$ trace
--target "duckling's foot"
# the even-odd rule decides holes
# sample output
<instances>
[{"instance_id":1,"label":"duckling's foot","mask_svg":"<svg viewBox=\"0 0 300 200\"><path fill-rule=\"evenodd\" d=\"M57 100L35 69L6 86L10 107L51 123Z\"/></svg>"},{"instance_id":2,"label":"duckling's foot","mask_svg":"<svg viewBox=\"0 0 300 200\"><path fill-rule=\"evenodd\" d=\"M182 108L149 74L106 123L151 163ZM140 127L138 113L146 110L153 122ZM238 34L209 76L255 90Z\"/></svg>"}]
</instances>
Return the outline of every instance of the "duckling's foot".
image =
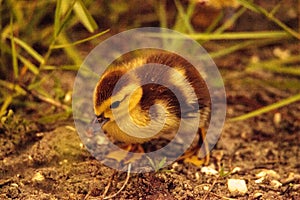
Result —
<instances>
[{"instance_id":1,"label":"duckling's foot","mask_svg":"<svg viewBox=\"0 0 300 200\"><path fill-rule=\"evenodd\" d=\"M123 162L126 164L133 162L140 159L143 156L144 150L140 144L122 144L118 150L112 151L106 155L106 158L108 158L116 160L119 162ZM135 154L130 154L133 153Z\"/></svg>"},{"instance_id":2,"label":"duckling's foot","mask_svg":"<svg viewBox=\"0 0 300 200\"><path fill-rule=\"evenodd\" d=\"M204 129L205 128L200 128L199 133L200 134L199 143L196 147L190 149L183 154L179 159L179 160L183 160L183 162L187 163L191 163L195 165L196 166L208 165L209 164L210 156L209 148L208 144L206 140L206 133ZM202 144L203 142L203 145L200 144Z\"/></svg>"}]
</instances>

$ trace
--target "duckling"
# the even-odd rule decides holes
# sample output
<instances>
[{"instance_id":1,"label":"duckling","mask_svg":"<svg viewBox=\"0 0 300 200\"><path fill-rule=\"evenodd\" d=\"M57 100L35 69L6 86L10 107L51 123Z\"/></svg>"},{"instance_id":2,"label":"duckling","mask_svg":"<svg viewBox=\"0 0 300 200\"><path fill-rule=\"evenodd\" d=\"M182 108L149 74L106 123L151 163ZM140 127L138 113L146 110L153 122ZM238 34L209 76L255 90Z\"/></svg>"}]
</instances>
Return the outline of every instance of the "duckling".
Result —
<instances>
[{"instance_id":1,"label":"duckling","mask_svg":"<svg viewBox=\"0 0 300 200\"><path fill-rule=\"evenodd\" d=\"M160 51L151 51L145 55L140 55L126 62L117 62L108 68L100 78L94 90L94 112L103 131L114 140L130 145L137 144L142 144L155 139L166 138L170 139L174 138L181 124L187 137L194 137L195 134L191 132L189 123L197 123L198 128L197 133L198 135L196 143L191 149L196 150L192 153L199 154L198 150L205 141L205 129L209 123L211 102L209 92L204 79L192 64L182 57L176 54L159 50ZM185 120L188 123L180 123Z\"/></svg>"}]
</instances>

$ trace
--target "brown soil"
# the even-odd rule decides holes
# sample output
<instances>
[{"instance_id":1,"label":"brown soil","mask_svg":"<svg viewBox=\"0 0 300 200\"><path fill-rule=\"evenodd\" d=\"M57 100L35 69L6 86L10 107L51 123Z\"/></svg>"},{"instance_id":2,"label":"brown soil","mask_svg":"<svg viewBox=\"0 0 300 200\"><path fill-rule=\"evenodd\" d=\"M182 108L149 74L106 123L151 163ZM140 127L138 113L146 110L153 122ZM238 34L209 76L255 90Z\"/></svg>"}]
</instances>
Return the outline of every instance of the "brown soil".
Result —
<instances>
[{"instance_id":1,"label":"brown soil","mask_svg":"<svg viewBox=\"0 0 300 200\"><path fill-rule=\"evenodd\" d=\"M29 199L33 200L50 199L101 199L117 193L125 183L125 188L113 199L249 199L300 199L300 101L247 120L234 122L227 121L224 126L222 134L218 143L212 152L209 167L215 169L218 173L214 175L203 173L203 168L180 162L176 162L168 167L157 172L138 174L130 174L129 181L125 182L128 174L124 172L118 172L105 166L91 156L83 146L70 119L56 124L44 127L23 118L18 113L7 119L7 126L0 126L0 199ZM300 92L300 77L289 76L259 71L249 73L245 71L245 67L249 61L249 57L258 57L262 59L269 59L274 56L272 52L276 46L290 51L294 55L300 54L299 43L283 41L276 45L244 50L216 60L224 79L228 102L227 113L228 119L276 102ZM246 194L234 196L228 191L227 182L230 178L246 180L248 190ZM70 87L70 77L75 78L74 74L67 72L61 72L60 77L68 77ZM210 42L206 44L207 48L213 49L223 44ZM259 173L268 170L273 170L262 179L258 178ZM41 103L43 108L49 106Z\"/></svg>"},{"instance_id":2,"label":"brown soil","mask_svg":"<svg viewBox=\"0 0 300 200\"><path fill-rule=\"evenodd\" d=\"M300 160L300 103L298 102L251 119L235 122L226 122L220 140L212 152L210 166L218 171L218 175L209 175L201 172L201 167L176 162L167 168L157 172L142 174L131 174L125 188L117 195L115 199L219 199L223 197L233 197L227 189L227 180L231 178L246 180L248 193L234 198L241 199L300 199ZM13 118L11 127L2 128L1 134L0 189L1 193L0 199L100 199L106 190L106 196L116 193L122 186L126 178L126 173L117 172L103 165L92 157L84 148L71 122L57 127L53 131L45 132L39 132L40 128L31 124L21 125L25 123L21 119ZM236 55L232 61L218 61L224 77L228 100L228 118L253 110L262 106L270 104L299 92L299 85L284 91L269 85L273 83L282 84L286 83L281 76L266 73L262 74L245 74L234 69L226 68L226 62L235 62L242 55ZM266 169L275 171L277 175L267 175L261 183L256 183L258 173ZM274 123L274 115L281 115L281 121ZM290 77L289 81L300 83L298 78ZM282 185L276 186L273 181L279 181ZM268 76L267 80L263 76Z\"/></svg>"}]
</instances>

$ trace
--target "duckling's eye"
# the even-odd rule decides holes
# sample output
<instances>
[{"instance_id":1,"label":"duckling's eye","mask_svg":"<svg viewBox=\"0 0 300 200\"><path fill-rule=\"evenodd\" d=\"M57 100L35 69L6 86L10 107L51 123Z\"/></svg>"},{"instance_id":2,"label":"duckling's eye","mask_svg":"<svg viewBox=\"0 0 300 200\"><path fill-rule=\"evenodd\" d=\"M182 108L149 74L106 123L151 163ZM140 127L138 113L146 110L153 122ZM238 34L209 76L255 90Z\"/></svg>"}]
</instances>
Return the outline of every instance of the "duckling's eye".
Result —
<instances>
[{"instance_id":1,"label":"duckling's eye","mask_svg":"<svg viewBox=\"0 0 300 200\"><path fill-rule=\"evenodd\" d=\"M110 107L112 109L119 107L120 103L120 101L116 101L112 103Z\"/></svg>"}]
</instances>

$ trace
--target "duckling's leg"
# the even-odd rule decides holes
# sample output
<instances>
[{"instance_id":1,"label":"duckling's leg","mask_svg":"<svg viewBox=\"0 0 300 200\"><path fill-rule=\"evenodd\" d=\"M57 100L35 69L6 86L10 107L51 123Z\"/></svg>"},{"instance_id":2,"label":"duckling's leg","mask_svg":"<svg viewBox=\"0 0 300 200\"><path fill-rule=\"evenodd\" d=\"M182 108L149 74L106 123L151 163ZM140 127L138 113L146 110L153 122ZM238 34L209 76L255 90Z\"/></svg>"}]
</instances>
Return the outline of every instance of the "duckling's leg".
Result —
<instances>
[{"instance_id":1,"label":"duckling's leg","mask_svg":"<svg viewBox=\"0 0 300 200\"><path fill-rule=\"evenodd\" d=\"M130 152L137 153L143 153L145 152L141 144L122 144L120 147L125 150Z\"/></svg>"},{"instance_id":2,"label":"duckling's leg","mask_svg":"<svg viewBox=\"0 0 300 200\"><path fill-rule=\"evenodd\" d=\"M136 160L142 159L141 158L144 152L144 150L140 144L121 144L123 145L119 145L120 149L109 152L107 156L106 154L106 158L108 158L116 160L120 162L122 161L123 162L126 164L133 162ZM137 153L139 154L131 154L128 152Z\"/></svg>"},{"instance_id":3,"label":"duckling's leg","mask_svg":"<svg viewBox=\"0 0 300 200\"><path fill-rule=\"evenodd\" d=\"M204 156L203 160L204 158L204 165L208 165L210 160L210 154L209 145L206 139L206 132L205 128L200 128L199 132L200 132L201 139L199 139L199 142L201 142L201 140L204 148L203 150L205 151L203 152L205 156ZM201 149L199 149L198 153L198 157L200 156L199 154L201 153ZM201 146L201 144L198 145Z\"/></svg>"},{"instance_id":4,"label":"duckling's leg","mask_svg":"<svg viewBox=\"0 0 300 200\"><path fill-rule=\"evenodd\" d=\"M204 128L199 128L198 135L199 133L198 143L192 148L187 150L184 155L183 155L177 160L183 160L184 162L191 163L197 166L206 165L210 164L209 163L210 156L209 147L208 143L206 139L206 132ZM202 148L200 147L203 146ZM204 157L202 156L205 155Z\"/></svg>"}]
</instances>

